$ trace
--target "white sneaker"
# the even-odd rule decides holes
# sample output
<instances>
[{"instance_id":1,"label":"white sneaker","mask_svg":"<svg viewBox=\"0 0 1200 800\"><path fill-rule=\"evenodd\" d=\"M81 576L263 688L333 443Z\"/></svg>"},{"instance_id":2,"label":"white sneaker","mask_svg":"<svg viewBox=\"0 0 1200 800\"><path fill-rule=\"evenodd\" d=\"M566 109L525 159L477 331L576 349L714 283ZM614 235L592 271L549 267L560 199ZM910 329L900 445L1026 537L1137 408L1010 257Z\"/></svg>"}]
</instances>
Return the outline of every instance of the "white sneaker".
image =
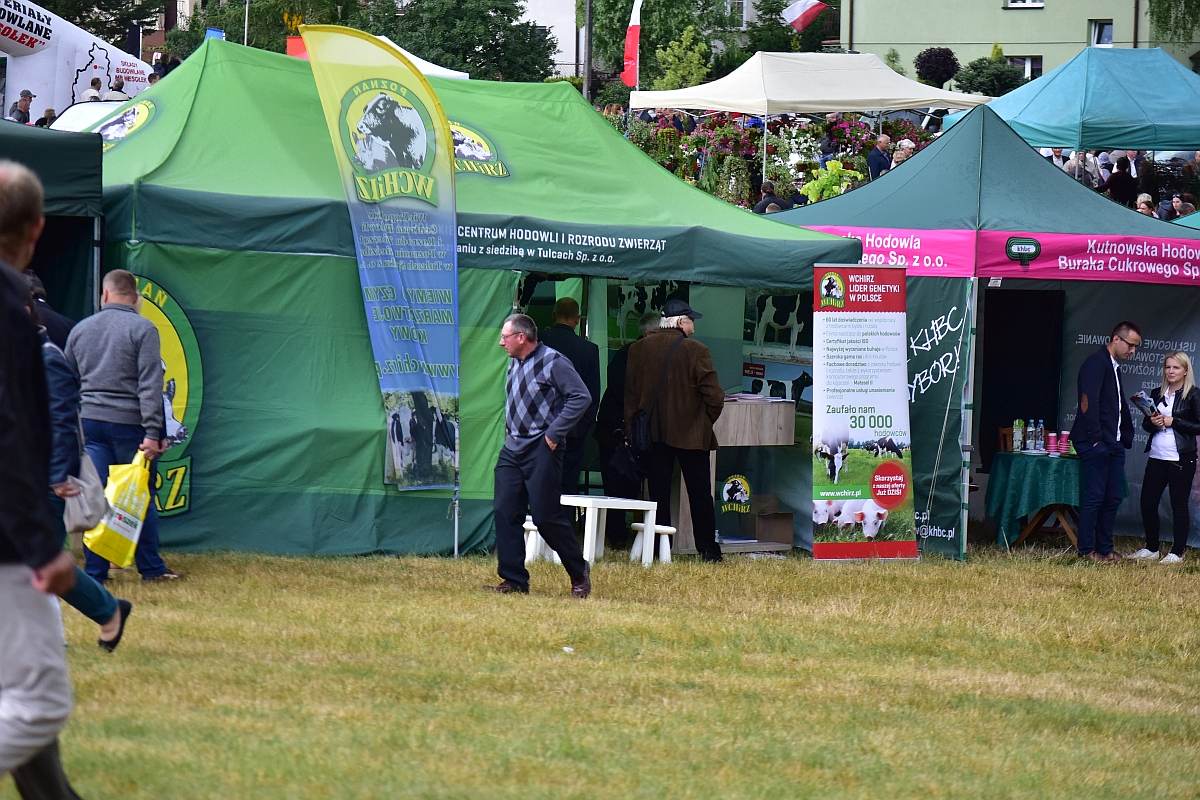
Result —
<instances>
[{"instance_id":1,"label":"white sneaker","mask_svg":"<svg viewBox=\"0 0 1200 800\"><path fill-rule=\"evenodd\" d=\"M1158 563L1162 565L1173 565L1183 563L1183 557L1173 553L1169 553L1161 559Z\"/></svg>"},{"instance_id":2,"label":"white sneaker","mask_svg":"<svg viewBox=\"0 0 1200 800\"><path fill-rule=\"evenodd\" d=\"M1147 549L1148 548L1142 548L1127 555L1125 558L1137 560L1143 560L1158 561L1158 553Z\"/></svg>"}]
</instances>

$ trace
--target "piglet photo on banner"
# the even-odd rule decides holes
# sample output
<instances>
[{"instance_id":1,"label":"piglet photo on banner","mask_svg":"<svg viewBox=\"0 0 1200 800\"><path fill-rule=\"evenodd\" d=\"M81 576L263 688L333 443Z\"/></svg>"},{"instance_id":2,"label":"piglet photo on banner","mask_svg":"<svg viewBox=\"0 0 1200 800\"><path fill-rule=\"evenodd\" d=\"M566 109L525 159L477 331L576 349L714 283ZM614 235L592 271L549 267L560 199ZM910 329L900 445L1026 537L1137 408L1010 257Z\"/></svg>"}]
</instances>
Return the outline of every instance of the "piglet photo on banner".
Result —
<instances>
[{"instance_id":1,"label":"piglet photo on banner","mask_svg":"<svg viewBox=\"0 0 1200 800\"><path fill-rule=\"evenodd\" d=\"M906 278L904 269L817 266L814 273L813 404L813 556L817 559L916 558L918 554L914 509L907 365Z\"/></svg>"}]
</instances>

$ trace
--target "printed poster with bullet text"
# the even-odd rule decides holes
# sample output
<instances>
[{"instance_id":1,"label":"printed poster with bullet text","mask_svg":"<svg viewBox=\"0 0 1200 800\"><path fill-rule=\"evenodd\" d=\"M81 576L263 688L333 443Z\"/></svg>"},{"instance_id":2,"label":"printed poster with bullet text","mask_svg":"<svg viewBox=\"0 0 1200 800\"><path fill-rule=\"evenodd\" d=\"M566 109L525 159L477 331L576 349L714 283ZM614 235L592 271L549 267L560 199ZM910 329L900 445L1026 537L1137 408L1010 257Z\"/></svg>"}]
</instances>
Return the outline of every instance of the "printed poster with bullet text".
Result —
<instances>
[{"instance_id":1,"label":"printed poster with bullet text","mask_svg":"<svg viewBox=\"0 0 1200 800\"><path fill-rule=\"evenodd\" d=\"M911 441L908 394L906 311L906 270L856 266L817 266L814 271L813 404L813 556L818 559L917 558L914 516Z\"/></svg>"},{"instance_id":2,"label":"printed poster with bullet text","mask_svg":"<svg viewBox=\"0 0 1200 800\"><path fill-rule=\"evenodd\" d=\"M365 315L384 406L387 438L384 481L405 489L449 488L455 484L458 461L459 385L457 247L455 221L453 144L449 123L431 86L400 51L376 37L345 27L320 25L300 27L318 90L345 190L355 243Z\"/></svg>"}]
</instances>

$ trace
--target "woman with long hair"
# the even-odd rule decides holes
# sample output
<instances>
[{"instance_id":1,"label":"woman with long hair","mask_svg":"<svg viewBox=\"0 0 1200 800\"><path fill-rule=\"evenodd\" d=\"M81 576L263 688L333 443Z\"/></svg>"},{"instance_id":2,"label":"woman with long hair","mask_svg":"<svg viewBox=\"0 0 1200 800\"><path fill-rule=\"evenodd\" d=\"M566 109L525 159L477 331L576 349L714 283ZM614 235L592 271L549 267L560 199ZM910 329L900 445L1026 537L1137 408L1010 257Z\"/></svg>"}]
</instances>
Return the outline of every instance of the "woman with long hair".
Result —
<instances>
[{"instance_id":1,"label":"woman with long hair","mask_svg":"<svg viewBox=\"0 0 1200 800\"><path fill-rule=\"evenodd\" d=\"M1190 530L1189 499L1197 462L1196 436L1200 433L1200 395L1196 392L1191 360L1184 352L1172 352L1164 358L1162 384L1150 392L1156 413L1143 419L1143 428L1151 434L1145 449L1149 453L1141 492L1141 506L1145 535L1145 546L1129 556L1134 559L1152 561L1165 565L1179 564L1183 559ZM1173 522L1173 542L1171 551L1159 561L1159 502L1165 489L1169 491Z\"/></svg>"}]
</instances>

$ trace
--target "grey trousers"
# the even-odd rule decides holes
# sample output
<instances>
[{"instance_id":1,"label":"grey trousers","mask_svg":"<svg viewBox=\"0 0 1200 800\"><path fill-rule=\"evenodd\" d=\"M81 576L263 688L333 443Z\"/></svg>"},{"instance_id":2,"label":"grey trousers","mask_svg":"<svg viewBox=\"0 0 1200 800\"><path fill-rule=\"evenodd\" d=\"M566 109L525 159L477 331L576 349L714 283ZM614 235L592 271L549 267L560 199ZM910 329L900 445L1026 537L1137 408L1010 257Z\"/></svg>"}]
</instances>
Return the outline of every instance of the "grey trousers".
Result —
<instances>
[{"instance_id":1,"label":"grey trousers","mask_svg":"<svg viewBox=\"0 0 1200 800\"><path fill-rule=\"evenodd\" d=\"M0 776L29 762L54 743L60 730L65 726L72 708L72 693L67 670L61 628L48 596L32 587L30 569L18 564L0 564L0 684Z\"/></svg>"}]
</instances>

